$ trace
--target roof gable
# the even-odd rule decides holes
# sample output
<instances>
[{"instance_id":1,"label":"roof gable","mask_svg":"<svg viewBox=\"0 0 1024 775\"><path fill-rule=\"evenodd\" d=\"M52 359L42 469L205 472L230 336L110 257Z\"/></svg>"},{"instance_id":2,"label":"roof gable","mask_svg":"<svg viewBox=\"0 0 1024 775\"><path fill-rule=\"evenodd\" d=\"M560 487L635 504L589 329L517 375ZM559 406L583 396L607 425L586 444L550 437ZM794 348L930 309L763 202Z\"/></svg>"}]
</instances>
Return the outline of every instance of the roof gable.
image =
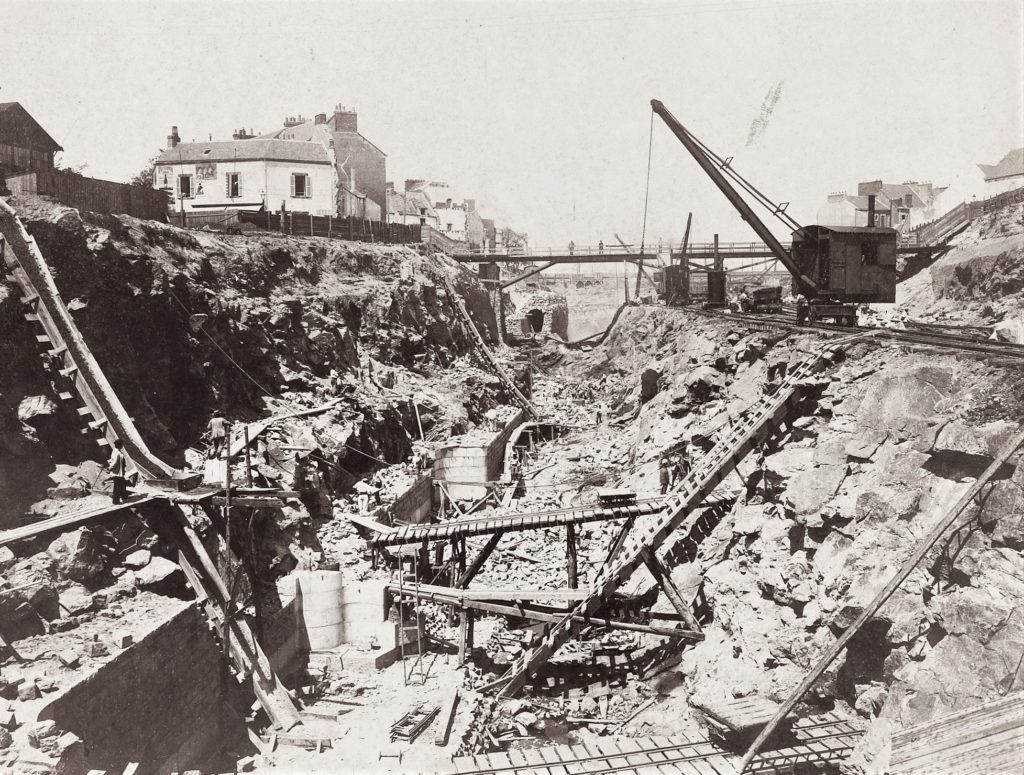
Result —
<instances>
[{"instance_id":1,"label":"roof gable","mask_svg":"<svg viewBox=\"0 0 1024 775\"><path fill-rule=\"evenodd\" d=\"M383 151L359 132L345 132L333 130L328 124L317 124L313 121L306 122L283 128L263 136L263 137L297 141L318 142L329 148L332 143L337 147L351 147L353 142L360 141L384 156L387 156Z\"/></svg>"},{"instance_id":2,"label":"roof gable","mask_svg":"<svg viewBox=\"0 0 1024 775\"><path fill-rule=\"evenodd\" d=\"M30 148L52 152L62 151L63 149L24 108L20 103L16 102L0 103L0 142L24 148Z\"/></svg>"},{"instance_id":3,"label":"roof gable","mask_svg":"<svg viewBox=\"0 0 1024 775\"><path fill-rule=\"evenodd\" d=\"M1012 149L995 165L978 164L986 179L988 180L1024 174L1024 147L1016 149Z\"/></svg>"}]
</instances>

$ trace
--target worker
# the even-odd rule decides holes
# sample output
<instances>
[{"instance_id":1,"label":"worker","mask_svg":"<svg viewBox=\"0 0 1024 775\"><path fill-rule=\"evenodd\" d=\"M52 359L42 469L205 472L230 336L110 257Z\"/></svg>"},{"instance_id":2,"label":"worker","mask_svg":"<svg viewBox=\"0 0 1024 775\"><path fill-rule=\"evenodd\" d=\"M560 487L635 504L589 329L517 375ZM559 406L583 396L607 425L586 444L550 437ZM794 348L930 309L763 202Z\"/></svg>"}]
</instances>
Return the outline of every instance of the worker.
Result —
<instances>
[{"instance_id":1,"label":"worker","mask_svg":"<svg viewBox=\"0 0 1024 775\"><path fill-rule=\"evenodd\" d=\"M371 478L370 484L374 489L373 493L375 504L380 505L382 501L381 496L381 492L384 486L383 469L378 469Z\"/></svg>"},{"instance_id":2,"label":"worker","mask_svg":"<svg viewBox=\"0 0 1024 775\"><path fill-rule=\"evenodd\" d=\"M807 322L809 315L809 306L807 298L802 293L798 293L796 297L797 317L797 325L803 325Z\"/></svg>"},{"instance_id":3,"label":"worker","mask_svg":"<svg viewBox=\"0 0 1024 775\"><path fill-rule=\"evenodd\" d=\"M112 451L107 466L111 474L112 490L111 496L113 504L119 504L124 502L127 493L126 466L126 461L123 451L123 445L120 439L114 439L112 446Z\"/></svg>"},{"instance_id":4,"label":"worker","mask_svg":"<svg viewBox=\"0 0 1024 775\"><path fill-rule=\"evenodd\" d=\"M209 455L211 459L219 458L221 449L225 446L225 442L227 434L227 422L220 412L217 412L209 422L208 427L211 440Z\"/></svg>"},{"instance_id":5,"label":"worker","mask_svg":"<svg viewBox=\"0 0 1024 775\"><path fill-rule=\"evenodd\" d=\"M691 468L690 451L688 443L684 442L677 456L676 464L677 476L680 481L687 477Z\"/></svg>"},{"instance_id":6,"label":"worker","mask_svg":"<svg viewBox=\"0 0 1024 775\"><path fill-rule=\"evenodd\" d=\"M599 254L603 254L604 250L604 244L602 239L600 242L599 240L598 250Z\"/></svg>"},{"instance_id":7,"label":"worker","mask_svg":"<svg viewBox=\"0 0 1024 775\"><path fill-rule=\"evenodd\" d=\"M749 297L744 287L741 291L739 297L739 308L741 312L748 312L750 308Z\"/></svg>"},{"instance_id":8,"label":"worker","mask_svg":"<svg viewBox=\"0 0 1024 775\"><path fill-rule=\"evenodd\" d=\"M665 494L671 489L671 473L669 463L667 457L663 455L660 459L659 466L659 470L660 490L661 494Z\"/></svg>"},{"instance_id":9,"label":"worker","mask_svg":"<svg viewBox=\"0 0 1024 775\"><path fill-rule=\"evenodd\" d=\"M765 478L765 474L766 460L763 447L759 445L754 448L754 453L753 458L754 468L747 480L746 490L744 504L748 503L752 497L756 495L759 487L761 488L762 496L763 501L767 499L767 494Z\"/></svg>"},{"instance_id":10,"label":"worker","mask_svg":"<svg viewBox=\"0 0 1024 775\"><path fill-rule=\"evenodd\" d=\"M574 241L570 240L568 247L569 255L573 255L575 250L575 245Z\"/></svg>"}]
</instances>

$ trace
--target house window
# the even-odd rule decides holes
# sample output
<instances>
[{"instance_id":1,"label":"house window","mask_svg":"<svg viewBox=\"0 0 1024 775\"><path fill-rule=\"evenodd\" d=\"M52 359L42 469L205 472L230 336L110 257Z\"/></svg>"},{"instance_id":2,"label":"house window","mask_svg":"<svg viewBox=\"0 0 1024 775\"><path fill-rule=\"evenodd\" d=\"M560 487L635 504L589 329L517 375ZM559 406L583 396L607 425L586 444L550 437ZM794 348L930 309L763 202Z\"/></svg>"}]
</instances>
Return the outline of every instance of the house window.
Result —
<instances>
[{"instance_id":1,"label":"house window","mask_svg":"<svg viewBox=\"0 0 1024 775\"><path fill-rule=\"evenodd\" d=\"M311 198L311 185L310 176L305 173L293 173L291 177L291 194L293 198Z\"/></svg>"},{"instance_id":2,"label":"house window","mask_svg":"<svg viewBox=\"0 0 1024 775\"><path fill-rule=\"evenodd\" d=\"M239 172L226 173L226 194L228 198L237 198L241 196L242 189L241 184L241 176Z\"/></svg>"},{"instance_id":3,"label":"house window","mask_svg":"<svg viewBox=\"0 0 1024 775\"><path fill-rule=\"evenodd\" d=\"M185 199L193 197L192 176L183 174L178 176L178 191L179 197Z\"/></svg>"}]
</instances>

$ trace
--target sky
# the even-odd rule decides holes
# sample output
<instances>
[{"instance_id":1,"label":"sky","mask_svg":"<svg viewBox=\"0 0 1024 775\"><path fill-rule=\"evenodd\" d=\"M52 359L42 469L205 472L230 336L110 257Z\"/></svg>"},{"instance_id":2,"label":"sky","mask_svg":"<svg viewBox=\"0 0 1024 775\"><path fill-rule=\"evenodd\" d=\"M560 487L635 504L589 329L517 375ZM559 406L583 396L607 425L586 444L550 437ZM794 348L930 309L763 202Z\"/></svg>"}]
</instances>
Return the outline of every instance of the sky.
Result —
<instances>
[{"instance_id":1,"label":"sky","mask_svg":"<svg viewBox=\"0 0 1024 775\"><path fill-rule=\"evenodd\" d=\"M755 236L650 108L650 99L659 98L681 123L775 201L790 201L788 213L809 225L831 191L855 191L858 180L925 181L951 186L949 206L983 191L977 163L996 163L1010 148L1024 146L1024 14L1020 0L881 2L858 0L679 0L672 2L452 2L440 0L413 2L65 2L0 0L0 101L20 101L64 148L61 162L96 177L125 181L163 147L172 124L185 140L228 139L237 127L273 132L286 116L331 112L338 102L358 110L360 132L387 153L388 180L446 180L460 196L475 198L484 216L528 233L532 245L613 243L616 232L628 242L680 241L688 212L693 212L693 240L754 240Z\"/></svg>"}]
</instances>

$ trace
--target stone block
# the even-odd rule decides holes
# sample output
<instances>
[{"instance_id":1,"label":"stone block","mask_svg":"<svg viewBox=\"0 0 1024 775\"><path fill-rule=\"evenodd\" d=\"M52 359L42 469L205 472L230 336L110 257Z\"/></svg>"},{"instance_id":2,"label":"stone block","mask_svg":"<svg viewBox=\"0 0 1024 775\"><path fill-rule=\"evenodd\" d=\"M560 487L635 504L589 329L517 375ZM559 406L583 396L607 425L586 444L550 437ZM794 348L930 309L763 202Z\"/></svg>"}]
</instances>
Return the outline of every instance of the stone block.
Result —
<instances>
[{"instance_id":1,"label":"stone block","mask_svg":"<svg viewBox=\"0 0 1024 775\"><path fill-rule=\"evenodd\" d=\"M0 712L0 728L12 731L18 727L18 724L14 710L4 710Z\"/></svg>"},{"instance_id":2,"label":"stone block","mask_svg":"<svg viewBox=\"0 0 1024 775\"><path fill-rule=\"evenodd\" d=\"M18 699L22 701L30 701L40 697L39 689L35 681L27 681L18 686Z\"/></svg>"},{"instance_id":3,"label":"stone block","mask_svg":"<svg viewBox=\"0 0 1024 775\"><path fill-rule=\"evenodd\" d=\"M80 663L80 658L78 654L71 650L65 649L57 653L58 660L64 667L72 669L78 667Z\"/></svg>"},{"instance_id":4,"label":"stone block","mask_svg":"<svg viewBox=\"0 0 1024 775\"><path fill-rule=\"evenodd\" d=\"M127 648L134 643L132 634L120 633L119 634L115 634L111 640L112 645L116 648L121 649Z\"/></svg>"}]
</instances>

